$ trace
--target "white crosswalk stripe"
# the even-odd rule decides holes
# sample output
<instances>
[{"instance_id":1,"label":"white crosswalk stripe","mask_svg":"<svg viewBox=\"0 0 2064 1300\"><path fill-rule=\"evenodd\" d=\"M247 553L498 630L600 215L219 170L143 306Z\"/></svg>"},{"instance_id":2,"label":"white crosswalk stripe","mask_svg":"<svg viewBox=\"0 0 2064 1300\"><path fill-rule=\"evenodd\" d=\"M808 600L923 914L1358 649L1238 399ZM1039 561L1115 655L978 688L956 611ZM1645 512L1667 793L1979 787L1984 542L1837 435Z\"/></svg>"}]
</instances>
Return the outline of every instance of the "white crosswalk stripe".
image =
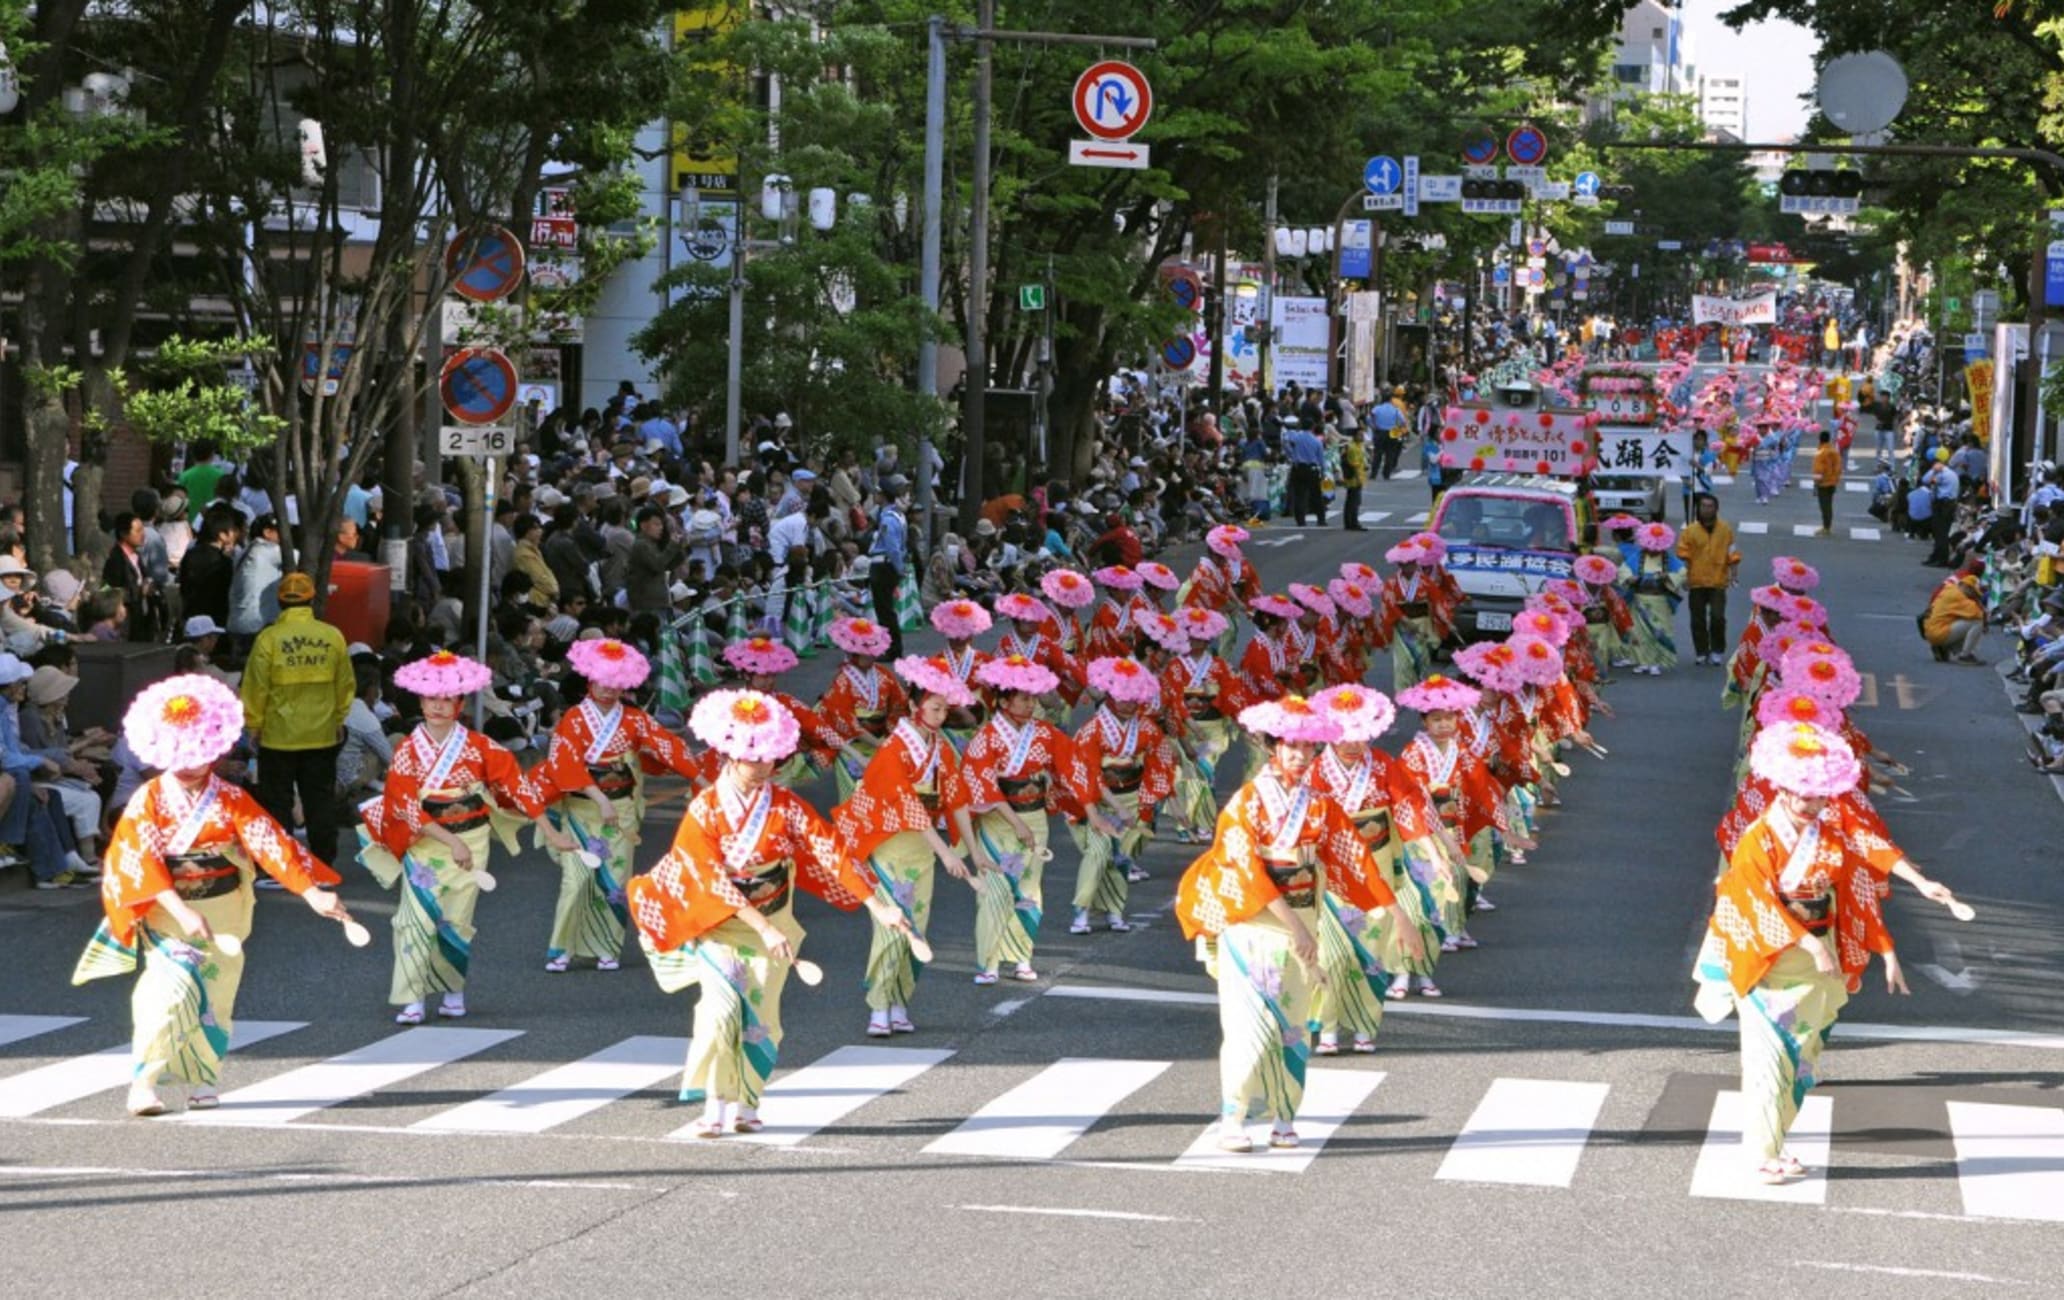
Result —
<instances>
[{"instance_id":1,"label":"white crosswalk stripe","mask_svg":"<svg viewBox=\"0 0 2064 1300\"><path fill-rule=\"evenodd\" d=\"M1607 1084L1533 1079L1496 1078L1454 1142L1435 1177L1444 1180L1569 1187L1608 1090Z\"/></svg>"},{"instance_id":2,"label":"white crosswalk stripe","mask_svg":"<svg viewBox=\"0 0 2064 1300\"><path fill-rule=\"evenodd\" d=\"M127 1086L131 1078L131 1048L125 1044L86 1055L71 1057L0 1080L0 1118L20 1118L36 1115L99 1093ZM305 1027L306 1022L242 1020L233 1025L231 1048L232 1052Z\"/></svg>"},{"instance_id":3,"label":"white crosswalk stripe","mask_svg":"<svg viewBox=\"0 0 2064 1300\"><path fill-rule=\"evenodd\" d=\"M764 1130L746 1140L777 1146L793 1146L832 1126L866 1104L900 1089L954 1054L951 1050L894 1048L858 1045L843 1047L796 1072L774 1078L763 1095ZM676 1131L671 1137L688 1138L692 1124Z\"/></svg>"},{"instance_id":4,"label":"white crosswalk stripe","mask_svg":"<svg viewBox=\"0 0 2064 1300\"><path fill-rule=\"evenodd\" d=\"M411 1127L424 1131L455 1132L542 1133L656 1084L682 1069L689 1039L638 1035L575 1062L563 1065L490 1095L426 1118Z\"/></svg>"},{"instance_id":5,"label":"white crosswalk stripe","mask_svg":"<svg viewBox=\"0 0 2064 1300\"><path fill-rule=\"evenodd\" d=\"M1817 526L1808 524L1794 524L1792 528L1793 535L1797 537L1812 537L1817 535L1818 531Z\"/></svg>"},{"instance_id":6,"label":"white crosswalk stripe","mask_svg":"<svg viewBox=\"0 0 2064 1300\"><path fill-rule=\"evenodd\" d=\"M1810 1204L1823 1204L1826 1196L1826 1171L1831 1145L1833 1102L1828 1096L1807 1096L1788 1136L1786 1147L1808 1170L1806 1177L1778 1185L1765 1185L1754 1175L1757 1164L1742 1147L1742 1093L1725 1089L1717 1094L1690 1189L1694 1197Z\"/></svg>"},{"instance_id":7,"label":"white crosswalk stripe","mask_svg":"<svg viewBox=\"0 0 2064 1300\"><path fill-rule=\"evenodd\" d=\"M1755 520L1741 521L1736 526L1736 531L1744 535L1758 535L1767 534L1769 530L1769 525L1767 521Z\"/></svg>"},{"instance_id":8,"label":"white crosswalk stripe","mask_svg":"<svg viewBox=\"0 0 2064 1300\"><path fill-rule=\"evenodd\" d=\"M1295 1150L1267 1149L1265 1125L1250 1125L1253 1153L1223 1153L1217 1122L1186 1130L1168 1108L1207 1110L1215 1087L1215 1062L1070 1058L930 1076L954 1050L847 1045L777 1073L761 1100L765 1131L723 1139L774 1146L884 1144L887 1159L932 1156L1031 1161L1062 1160L1124 1142L1129 1167L1290 1174L1312 1172L1344 1126L1387 1109L1375 1096L1392 1072L1342 1065L1309 1069ZM585 1120L582 1133L645 1141L687 1139L696 1109L632 1104L636 1095L673 1082L682 1068L687 1039L628 1036L510 1083L509 1059L471 1072L500 1077L425 1118L414 1114L378 1132L534 1138ZM233 1061L230 1076L252 1080L223 1094L220 1110L185 1113L188 1124L350 1132L353 1126L321 1114L349 1103L360 1120L451 1091L451 1077L406 1089L400 1086L508 1043L522 1031L433 1025L394 1032L327 1059ZM1434 1179L1574 1191L1612 1087L1596 1080L1496 1077L1472 1089L1443 1084L1441 1109L1422 1118L1446 1148ZM1953 1145L1963 1212L1973 1218L2064 1222L2064 1106L2043 1094L1973 1089L1974 1100L1950 1100L1933 1126ZM1763 1185L1742 1145L1742 1097L1716 1081L1709 1112L1700 1092L1671 1128L1704 1127L1697 1154L1667 1145L1687 1197L1809 1206L1826 1205L1835 1125L1844 1105L1840 1086L1808 1096L1786 1144L1811 1172L1780 1186ZM0 1061L0 1121L40 1122L61 1109L122 1088L130 1076L127 1047L42 1060L14 1074ZM18 1017L0 1021L15 1043L84 1023L80 1017ZM240 1049L305 1028L304 1022L252 1020L236 1026ZM60 1121L123 1123L118 1102L108 1101L103 1115L66 1115ZM901 1112L869 1111L907 1096ZM968 1079L993 1077L995 1086L970 1090ZM1181 1074L1181 1089L1153 1086ZM1120 1114L1149 1124L1111 1124Z\"/></svg>"},{"instance_id":9,"label":"white crosswalk stripe","mask_svg":"<svg viewBox=\"0 0 2064 1300\"><path fill-rule=\"evenodd\" d=\"M1852 540L1861 541L1877 541L1881 539L1882 534L1880 529L1872 527L1852 526L1849 530L1849 534Z\"/></svg>"},{"instance_id":10,"label":"white crosswalk stripe","mask_svg":"<svg viewBox=\"0 0 2064 1300\"><path fill-rule=\"evenodd\" d=\"M1843 483L1843 491L1855 493L1867 493L1871 491L1871 484L1867 481L1848 480Z\"/></svg>"},{"instance_id":11,"label":"white crosswalk stripe","mask_svg":"<svg viewBox=\"0 0 2064 1300\"><path fill-rule=\"evenodd\" d=\"M1407 523L1416 526L1425 525L1429 520L1429 512L1422 511L1409 516L1406 520Z\"/></svg>"},{"instance_id":12,"label":"white crosswalk stripe","mask_svg":"<svg viewBox=\"0 0 2064 1300\"><path fill-rule=\"evenodd\" d=\"M1966 1214L1979 1217L2000 1217L2064 1222L2064 1110L2049 1106L2027 1106L1951 1101L1947 1103L1948 1120L1956 1156L1959 1186Z\"/></svg>"},{"instance_id":13,"label":"white crosswalk stripe","mask_svg":"<svg viewBox=\"0 0 2064 1300\"><path fill-rule=\"evenodd\" d=\"M1390 511L1362 511L1358 517L1358 522L1364 525L1371 525L1378 524L1392 516Z\"/></svg>"},{"instance_id":14,"label":"white crosswalk stripe","mask_svg":"<svg viewBox=\"0 0 2064 1300\"><path fill-rule=\"evenodd\" d=\"M1423 471L1419 469L1399 469L1391 476L1397 480L1403 480L1416 479L1422 476Z\"/></svg>"},{"instance_id":15,"label":"white crosswalk stripe","mask_svg":"<svg viewBox=\"0 0 2064 1300\"><path fill-rule=\"evenodd\" d=\"M84 1022L85 1017L61 1016L17 1015L0 1015L0 1046L38 1036Z\"/></svg>"},{"instance_id":16,"label":"white crosswalk stripe","mask_svg":"<svg viewBox=\"0 0 2064 1300\"><path fill-rule=\"evenodd\" d=\"M1226 1168L1257 1172L1302 1173L1311 1166L1327 1142L1386 1077L1383 1072L1311 1068L1307 1073L1304 1098L1295 1124L1301 1144L1293 1149L1274 1149L1258 1143L1255 1152L1242 1154L1219 1150L1220 1126L1214 1122L1175 1163L1180 1167Z\"/></svg>"},{"instance_id":17,"label":"white crosswalk stripe","mask_svg":"<svg viewBox=\"0 0 2064 1300\"><path fill-rule=\"evenodd\" d=\"M523 1031L425 1026L406 1029L353 1051L221 1094L219 1109L187 1112L177 1117L185 1122L213 1126L262 1126L283 1125L385 1088L519 1037Z\"/></svg>"},{"instance_id":18,"label":"white crosswalk stripe","mask_svg":"<svg viewBox=\"0 0 2064 1300\"><path fill-rule=\"evenodd\" d=\"M1119 1103L1165 1071L1172 1062L1067 1058L1058 1062L979 1109L959 1127L924 1148L930 1154L1026 1159L1053 1159Z\"/></svg>"}]
</instances>

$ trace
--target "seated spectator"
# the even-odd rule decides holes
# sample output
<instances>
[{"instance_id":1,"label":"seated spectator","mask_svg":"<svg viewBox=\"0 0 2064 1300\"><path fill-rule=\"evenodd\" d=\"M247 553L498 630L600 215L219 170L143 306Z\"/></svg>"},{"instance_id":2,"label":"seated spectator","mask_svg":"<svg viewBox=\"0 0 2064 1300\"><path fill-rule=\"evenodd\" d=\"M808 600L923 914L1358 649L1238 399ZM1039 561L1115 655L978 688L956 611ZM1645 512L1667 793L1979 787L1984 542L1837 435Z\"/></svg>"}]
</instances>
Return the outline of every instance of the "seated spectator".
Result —
<instances>
[{"instance_id":1,"label":"seated spectator","mask_svg":"<svg viewBox=\"0 0 2064 1300\"><path fill-rule=\"evenodd\" d=\"M337 758L337 787L340 803L355 803L381 789L392 756L392 746L376 710L381 702L382 686L381 674L376 664L360 663L354 666L355 696L344 720L344 739Z\"/></svg>"}]
</instances>

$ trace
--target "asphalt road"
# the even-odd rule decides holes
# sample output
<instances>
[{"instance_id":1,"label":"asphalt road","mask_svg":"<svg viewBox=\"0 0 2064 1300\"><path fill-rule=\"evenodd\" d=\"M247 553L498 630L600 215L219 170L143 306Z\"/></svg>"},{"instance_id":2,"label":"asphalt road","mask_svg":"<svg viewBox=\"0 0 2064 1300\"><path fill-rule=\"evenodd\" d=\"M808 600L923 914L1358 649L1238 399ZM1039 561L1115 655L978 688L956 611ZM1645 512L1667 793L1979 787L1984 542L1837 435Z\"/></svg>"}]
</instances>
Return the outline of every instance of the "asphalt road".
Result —
<instances>
[{"instance_id":1,"label":"asphalt road","mask_svg":"<svg viewBox=\"0 0 2064 1300\"><path fill-rule=\"evenodd\" d=\"M1932 663L1910 620L1935 579L1916 543L1859 539L1865 494L1845 491L1836 539L1795 537L1813 514L1804 488L1758 509L1744 482L1721 489L1758 581L1774 553L1800 553L1821 567L1836 634L1871 676L1858 721L1915 772L1884 812L1907 852L1979 909L1965 926L1901 888L1890 909L1915 996L1891 998L1876 979L1849 1005L1806 1119L1832 1141L1827 1177L1763 1198L1732 1180L1724 1110L1736 1067L1732 1024L1707 1029L1690 1012L1689 959L1704 920L1737 717L1719 708L1717 668L1620 681L1596 730L1612 757L1577 756L1540 852L1491 886L1501 909L1472 927L1485 946L1442 962L1443 1001L1393 1003L1376 1054L1317 1062L1297 1155L1186 1159L1215 1112L1217 1027L1209 987L1167 913L1188 849L1157 841L1134 893L1132 934L1066 935L1064 906L1049 910L1035 986L972 987L972 896L942 879L932 931L939 956L912 1007L920 1031L882 1046L861 1037L865 920L803 902L823 988L791 987L769 1142L676 1138L697 1112L672 1099L693 999L660 995L634 955L619 974L541 970L557 874L535 858L497 868L504 887L482 905L468 1020L404 1032L388 1021L386 934L361 953L288 897L264 895L238 1020L271 1035L232 1057L218 1123L128 1120L120 1110L126 989L66 982L97 910L90 895L0 888L0 928L13 972L0 989L0 1191L13 1277L45 1296L97 1295L141 1272L153 1290L370 1296L653 1293L664 1287L780 1294L1248 1295L1296 1284L1642 1296L1663 1285L1705 1293L1976 1294L2003 1286L2053 1289L2064 1196L2064 1029L2057 1021L2060 801L2018 758L2021 731L1994 674ZM1270 587L1380 554L1427 505L1418 478L1370 489L1363 533L1274 525L1252 550ZM347 865L347 899L368 922L391 915L391 899ZM643 860L658 856L678 803L654 808ZM800 683L808 697L831 671L820 657Z\"/></svg>"}]
</instances>

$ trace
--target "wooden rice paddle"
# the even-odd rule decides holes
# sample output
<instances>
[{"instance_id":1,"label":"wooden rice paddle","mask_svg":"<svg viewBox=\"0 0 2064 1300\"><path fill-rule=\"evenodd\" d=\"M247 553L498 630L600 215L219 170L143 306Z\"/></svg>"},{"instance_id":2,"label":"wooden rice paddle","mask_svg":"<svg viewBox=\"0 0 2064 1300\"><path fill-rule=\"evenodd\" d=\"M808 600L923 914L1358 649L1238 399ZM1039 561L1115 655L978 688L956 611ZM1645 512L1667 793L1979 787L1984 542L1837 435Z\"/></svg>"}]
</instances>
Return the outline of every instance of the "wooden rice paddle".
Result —
<instances>
[{"instance_id":1,"label":"wooden rice paddle","mask_svg":"<svg viewBox=\"0 0 2064 1300\"><path fill-rule=\"evenodd\" d=\"M908 935L908 944L913 955L919 962L930 964L934 959L933 949L924 937L913 931Z\"/></svg>"},{"instance_id":2,"label":"wooden rice paddle","mask_svg":"<svg viewBox=\"0 0 2064 1300\"><path fill-rule=\"evenodd\" d=\"M1953 917L1961 922L1969 922L1975 919L1976 912L1974 908L1960 900L1951 899L1947 906Z\"/></svg>"},{"instance_id":3,"label":"wooden rice paddle","mask_svg":"<svg viewBox=\"0 0 2064 1300\"><path fill-rule=\"evenodd\" d=\"M592 871L599 870L602 865L602 857L591 851L584 848L577 850L577 856L583 866Z\"/></svg>"},{"instance_id":4,"label":"wooden rice paddle","mask_svg":"<svg viewBox=\"0 0 2064 1300\"><path fill-rule=\"evenodd\" d=\"M484 866L471 872L477 887L481 892L493 892L496 888L498 883L496 879Z\"/></svg>"},{"instance_id":5,"label":"wooden rice paddle","mask_svg":"<svg viewBox=\"0 0 2064 1300\"><path fill-rule=\"evenodd\" d=\"M347 915L342 922L345 937L350 945L356 948L365 948L371 943L371 933L366 926Z\"/></svg>"},{"instance_id":6,"label":"wooden rice paddle","mask_svg":"<svg viewBox=\"0 0 2064 1300\"><path fill-rule=\"evenodd\" d=\"M797 958L793 964L793 973L806 986L815 987L821 984L824 977L822 969L818 964L807 959Z\"/></svg>"},{"instance_id":7,"label":"wooden rice paddle","mask_svg":"<svg viewBox=\"0 0 2064 1300\"><path fill-rule=\"evenodd\" d=\"M242 956L243 951L242 940L233 934L219 934L211 936L213 945L221 954L234 958Z\"/></svg>"}]
</instances>

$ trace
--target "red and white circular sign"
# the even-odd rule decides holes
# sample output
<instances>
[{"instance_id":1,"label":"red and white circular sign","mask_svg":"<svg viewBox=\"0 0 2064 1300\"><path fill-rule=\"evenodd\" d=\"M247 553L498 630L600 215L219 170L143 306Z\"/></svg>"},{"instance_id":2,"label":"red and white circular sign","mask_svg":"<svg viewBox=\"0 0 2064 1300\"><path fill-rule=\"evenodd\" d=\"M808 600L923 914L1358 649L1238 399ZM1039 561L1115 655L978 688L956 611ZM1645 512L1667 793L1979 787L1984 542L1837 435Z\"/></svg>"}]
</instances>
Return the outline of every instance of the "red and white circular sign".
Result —
<instances>
[{"instance_id":1,"label":"red and white circular sign","mask_svg":"<svg viewBox=\"0 0 2064 1300\"><path fill-rule=\"evenodd\" d=\"M1153 107L1151 88L1145 75L1133 65L1121 61L1109 60L1096 63L1082 73L1075 84L1072 99L1074 114L1081 128L1091 136L1103 141L1122 141L1137 133L1147 122Z\"/></svg>"}]
</instances>

